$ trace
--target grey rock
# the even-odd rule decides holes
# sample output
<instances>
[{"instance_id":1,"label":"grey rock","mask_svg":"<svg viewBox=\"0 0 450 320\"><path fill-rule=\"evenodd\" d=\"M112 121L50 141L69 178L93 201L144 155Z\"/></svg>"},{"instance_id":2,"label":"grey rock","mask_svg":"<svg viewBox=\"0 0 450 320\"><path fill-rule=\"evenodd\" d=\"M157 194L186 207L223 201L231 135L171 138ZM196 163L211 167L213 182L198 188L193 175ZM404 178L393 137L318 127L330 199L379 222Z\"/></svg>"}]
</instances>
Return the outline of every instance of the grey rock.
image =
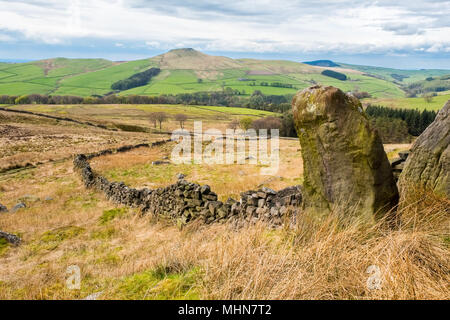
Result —
<instances>
[{"instance_id":1,"label":"grey rock","mask_svg":"<svg viewBox=\"0 0 450 320\"><path fill-rule=\"evenodd\" d=\"M204 200L205 199L211 201L217 201L218 197L217 198L217 194L216 194L212 192L208 194L202 196Z\"/></svg>"},{"instance_id":2,"label":"grey rock","mask_svg":"<svg viewBox=\"0 0 450 320\"><path fill-rule=\"evenodd\" d=\"M13 213L14 213L21 209L26 208L26 204L22 202L21 202L17 204L11 209L12 214Z\"/></svg>"},{"instance_id":3,"label":"grey rock","mask_svg":"<svg viewBox=\"0 0 450 320\"><path fill-rule=\"evenodd\" d=\"M211 190L210 186L208 185L203 185L200 189L200 193L203 194L209 194Z\"/></svg>"},{"instance_id":4,"label":"grey rock","mask_svg":"<svg viewBox=\"0 0 450 320\"><path fill-rule=\"evenodd\" d=\"M336 204L351 208L358 208L359 214L368 217L382 217L397 205L399 196L393 173L378 132L372 128L368 119L361 111L361 104L358 99L334 87L326 87L317 85L308 88L296 94L293 99L292 104L295 125L298 133L301 146L304 168L304 190L306 206L315 208L322 211L328 211L332 205Z\"/></svg>"},{"instance_id":5,"label":"grey rock","mask_svg":"<svg viewBox=\"0 0 450 320\"><path fill-rule=\"evenodd\" d=\"M427 189L444 196L450 199L450 99L439 112L433 122L417 139L412 146L411 150L399 179L399 185L402 193L402 197L405 196L409 188L419 187Z\"/></svg>"},{"instance_id":6,"label":"grey rock","mask_svg":"<svg viewBox=\"0 0 450 320\"><path fill-rule=\"evenodd\" d=\"M0 232L0 238L2 238L6 240L9 243L16 246L20 244L21 243L21 239L16 235L9 233L1 231Z\"/></svg>"},{"instance_id":7,"label":"grey rock","mask_svg":"<svg viewBox=\"0 0 450 320\"><path fill-rule=\"evenodd\" d=\"M8 211L7 207L2 205L1 203L0 205L0 213L4 213L8 212Z\"/></svg>"},{"instance_id":8,"label":"grey rock","mask_svg":"<svg viewBox=\"0 0 450 320\"><path fill-rule=\"evenodd\" d=\"M170 162L166 161L158 160L159 161L154 161L153 160L152 165L161 165L170 164Z\"/></svg>"},{"instance_id":9,"label":"grey rock","mask_svg":"<svg viewBox=\"0 0 450 320\"><path fill-rule=\"evenodd\" d=\"M185 174L179 173L176 175L176 177L178 180L183 179L187 176L183 175Z\"/></svg>"},{"instance_id":10,"label":"grey rock","mask_svg":"<svg viewBox=\"0 0 450 320\"><path fill-rule=\"evenodd\" d=\"M272 207L270 210L270 214L273 216L277 216L279 215L279 211L276 207Z\"/></svg>"},{"instance_id":11,"label":"grey rock","mask_svg":"<svg viewBox=\"0 0 450 320\"><path fill-rule=\"evenodd\" d=\"M208 206L211 214L214 215L215 215L218 208L220 208L223 204L222 202L216 201L210 201Z\"/></svg>"},{"instance_id":12,"label":"grey rock","mask_svg":"<svg viewBox=\"0 0 450 320\"><path fill-rule=\"evenodd\" d=\"M268 196L267 195L265 192L259 191L258 190L257 195L258 197L264 199Z\"/></svg>"},{"instance_id":13,"label":"grey rock","mask_svg":"<svg viewBox=\"0 0 450 320\"><path fill-rule=\"evenodd\" d=\"M260 190L262 191L266 193L266 194L270 194L274 195L278 193L274 190L267 187L264 187Z\"/></svg>"},{"instance_id":14,"label":"grey rock","mask_svg":"<svg viewBox=\"0 0 450 320\"><path fill-rule=\"evenodd\" d=\"M258 207L261 208L265 205L265 199L259 199L258 202Z\"/></svg>"}]
</instances>

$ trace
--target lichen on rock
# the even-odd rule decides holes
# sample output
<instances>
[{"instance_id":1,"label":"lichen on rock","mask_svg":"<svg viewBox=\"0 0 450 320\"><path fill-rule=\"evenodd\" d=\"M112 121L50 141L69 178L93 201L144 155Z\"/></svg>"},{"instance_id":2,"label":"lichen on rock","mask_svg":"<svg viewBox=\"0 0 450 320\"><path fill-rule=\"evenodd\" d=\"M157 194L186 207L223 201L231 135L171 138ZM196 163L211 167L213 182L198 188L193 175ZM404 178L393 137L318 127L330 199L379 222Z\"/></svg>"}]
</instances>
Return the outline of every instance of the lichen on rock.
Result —
<instances>
[{"instance_id":1,"label":"lichen on rock","mask_svg":"<svg viewBox=\"0 0 450 320\"><path fill-rule=\"evenodd\" d=\"M402 192L402 196L407 192L410 187L418 187L430 190L440 195L450 198L450 99L439 112L434 121L417 139L413 145L399 179L399 185Z\"/></svg>"},{"instance_id":2,"label":"lichen on rock","mask_svg":"<svg viewBox=\"0 0 450 320\"><path fill-rule=\"evenodd\" d=\"M351 95L346 94L337 88L316 85L297 93L294 97L292 104L295 124L302 149L302 154L304 165L304 178L305 206L317 208L321 210L330 209L333 204L342 204L349 207L357 206L358 211L371 217L375 214L381 216L395 206L398 201L398 192L388 159L377 131L371 127L358 99Z\"/></svg>"}]
</instances>

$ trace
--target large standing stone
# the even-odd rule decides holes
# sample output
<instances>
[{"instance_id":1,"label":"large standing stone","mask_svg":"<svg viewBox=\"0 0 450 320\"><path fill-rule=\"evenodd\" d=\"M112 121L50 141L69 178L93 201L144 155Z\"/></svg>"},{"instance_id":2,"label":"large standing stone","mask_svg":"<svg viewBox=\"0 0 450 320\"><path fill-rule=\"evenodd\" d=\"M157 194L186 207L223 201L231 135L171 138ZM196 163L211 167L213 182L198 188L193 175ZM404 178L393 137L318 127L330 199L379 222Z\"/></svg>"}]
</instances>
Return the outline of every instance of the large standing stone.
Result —
<instances>
[{"instance_id":1,"label":"large standing stone","mask_svg":"<svg viewBox=\"0 0 450 320\"><path fill-rule=\"evenodd\" d=\"M331 87L313 86L296 94L292 102L295 125L298 133L301 146L304 165L304 175L305 205L322 209L330 208L331 204L342 204L348 206L357 206L361 214L381 216L398 203L398 192L388 159L377 131L371 128L358 99L351 95L346 94L337 88Z\"/></svg>"},{"instance_id":2,"label":"large standing stone","mask_svg":"<svg viewBox=\"0 0 450 320\"><path fill-rule=\"evenodd\" d=\"M413 187L417 186L425 188L450 198L450 99L439 112L434 121L418 138L413 145L410 153L405 163L405 166L400 176L399 183L402 193L406 192L409 186Z\"/></svg>"}]
</instances>

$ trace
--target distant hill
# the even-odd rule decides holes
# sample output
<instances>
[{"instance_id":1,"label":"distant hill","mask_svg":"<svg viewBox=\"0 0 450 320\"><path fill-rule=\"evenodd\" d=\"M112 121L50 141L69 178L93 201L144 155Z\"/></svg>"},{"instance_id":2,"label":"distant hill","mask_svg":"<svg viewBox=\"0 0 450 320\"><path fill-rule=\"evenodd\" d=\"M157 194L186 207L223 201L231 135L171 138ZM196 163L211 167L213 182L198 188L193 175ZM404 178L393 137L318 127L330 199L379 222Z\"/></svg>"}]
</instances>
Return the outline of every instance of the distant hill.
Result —
<instances>
[{"instance_id":1,"label":"distant hill","mask_svg":"<svg viewBox=\"0 0 450 320\"><path fill-rule=\"evenodd\" d=\"M314 60L316 61L302 62L309 65L324 67L339 67L340 65L330 60Z\"/></svg>"},{"instance_id":2,"label":"distant hill","mask_svg":"<svg viewBox=\"0 0 450 320\"><path fill-rule=\"evenodd\" d=\"M122 95L152 95L220 91L229 88L242 95L249 95L258 90L267 95L275 95L292 94L299 90L317 83L336 86L345 91L365 91L375 98L396 98L405 96L405 89L408 83L424 80L428 77L441 76L450 72L446 70L400 70L338 63L328 60L320 60L304 63L282 60L234 59L226 57L209 55L190 48L172 50L160 55L146 59L123 62L115 62L102 59L72 59L58 58L15 64L0 63L0 95L44 94L55 95L74 95L79 96L104 95L113 92ZM127 90L116 91L111 88L113 84L143 72L152 68L158 68L162 71L151 79L149 83ZM326 69L346 75L340 80L321 74Z\"/></svg>"}]
</instances>

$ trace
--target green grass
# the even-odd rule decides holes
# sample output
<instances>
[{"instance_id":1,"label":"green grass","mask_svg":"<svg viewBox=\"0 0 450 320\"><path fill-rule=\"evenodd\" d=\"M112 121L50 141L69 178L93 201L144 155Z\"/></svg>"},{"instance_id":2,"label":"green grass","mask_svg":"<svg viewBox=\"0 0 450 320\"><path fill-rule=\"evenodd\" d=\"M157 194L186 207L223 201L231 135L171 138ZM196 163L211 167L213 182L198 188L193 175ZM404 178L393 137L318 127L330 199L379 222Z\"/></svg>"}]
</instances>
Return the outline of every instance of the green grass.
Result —
<instances>
[{"instance_id":1,"label":"green grass","mask_svg":"<svg viewBox=\"0 0 450 320\"><path fill-rule=\"evenodd\" d=\"M182 268L161 265L152 270L142 272L123 278L112 291L108 298L112 299L129 300L197 300L201 297L196 284L200 276L200 272L198 268L192 268L186 271Z\"/></svg>"},{"instance_id":2,"label":"green grass","mask_svg":"<svg viewBox=\"0 0 450 320\"><path fill-rule=\"evenodd\" d=\"M7 250L9 245L7 241L5 240L7 239L1 238L0 239L0 256L2 256Z\"/></svg>"},{"instance_id":3,"label":"green grass","mask_svg":"<svg viewBox=\"0 0 450 320\"><path fill-rule=\"evenodd\" d=\"M128 209L126 208L114 208L116 209L104 210L103 213L99 219L100 223L103 224L104 224L115 219L115 218L119 218L125 215L128 211Z\"/></svg>"},{"instance_id":4,"label":"green grass","mask_svg":"<svg viewBox=\"0 0 450 320\"><path fill-rule=\"evenodd\" d=\"M74 238L78 236L84 232L83 228L75 226L66 226L68 227L63 227L48 231L42 234L40 238L32 244L30 244L30 249L33 254L42 250L46 250L50 251L55 249L65 240Z\"/></svg>"},{"instance_id":5,"label":"green grass","mask_svg":"<svg viewBox=\"0 0 450 320\"><path fill-rule=\"evenodd\" d=\"M44 85L27 82L13 82L9 83L0 83L0 95L13 95L34 94L32 93L41 94L46 94L50 92L52 88L51 86Z\"/></svg>"},{"instance_id":6,"label":"green grass","mask_svg":"<svg viewBox=\"0 0 450 320\"><path fill-rule=\"evenodd\" d=\"M129 77L134 74L145 70L154 65L154 63L147 59L127 62L112 66L108 68L71 77L61 81L60 86L55 92L55 94L62 95L72 95L87 96L95 94L104 94L111 91L111 85L115 82Z\"/></svg>"},{"instance_id":7,"label":"green grass","mask_svg":"<svg viewBox=\"0 0 450 320\"><path fill-rule=\"evenodd\" d=\"M120 92L121 95L152 95L220 91L224 87L229 87L247 95L259 90L267 95L292 94L315 83L335 86L345 91L359 90L368 92L375 98L400 98L405 97L400 85L424 79L429 76L436 76L450 73L450 70L402 70L345 64L340 65L345 68L357 70L371 75L366 75L343 69L338 71L346 74L349 80L341 81L321 75L323 69L291 61L273 60L239 59L228 65L228 69L222 69L224 61L218 58L216 67L209 65L207 70L202 70L201 62L210 59L205 55L190 51L185 57L176 57L186 63L184 69L172 69L163 64L161 73L152 79L147 85ZM152 67L158 67L160 58L145 59L120 63L115 63L101 59L71 59L58 58L47 60L17 64L0 64L0 94L18 95L35 93L46 94L87 96L94 95L101 95L111 92L111 84ZM293 88L260 86L260 82L292 84ZM400 82L393 78L392 74L409 76ZM241 78L251 79L251 81L238 81ZM173 55L168 55L165 59L173 59ZM171 62L163 59L163 63ZM251 85L254 80L255 86ZM196 81L201 78L201 82Z\"/></svg>"},{"instance_id":8,"label":"green grass","mask_svg":"<svg viewBox=\"0 0 450 320\"><path fill-rule=\"evenodd\" d=\"M449 99L450 101L450 94L444 94L433 97L432 101L428 103L424 99L420 97L414 98L387 99L368 99L364 101L375 105L380 105L395 108L415 109L424 110L424 109L429 110L440 110Z\"/></svg>"},{"instance_id":9,"label":"green grass","mask_svg":"<svg viewBox=\"0 0 450 320\"><path fill-rule=\"evenodd\" d=\"M396 79L392 77L392 74L396 74L408 77L404 78L401 82L406 84L418 81L423 80L428 77L433 76L438 76L448 74L450 74L450 70L438 69L432 69L410 70L405 70L389 68L378 67L357 65L349 64L337 63L345 68L349 68L361 71L367 73L379 76L389 81L396 81Z\"/></svg>"},{"instance_id":10,"label":"green grass","mask_svg":"<svg viewBox=\"0 0 450 320\"><path fill-rule=\"evenodd\" d=\"M52 94L59 86L60 81L68 77L83 73L89 73L93 71L111 66L113 63L110 61L102 59L73 59L58 58L54 59L44 60L26 63L0 65L0 94L13 95L19 95L36 93L39 94Z\"/></svg>"}]
</instances>

